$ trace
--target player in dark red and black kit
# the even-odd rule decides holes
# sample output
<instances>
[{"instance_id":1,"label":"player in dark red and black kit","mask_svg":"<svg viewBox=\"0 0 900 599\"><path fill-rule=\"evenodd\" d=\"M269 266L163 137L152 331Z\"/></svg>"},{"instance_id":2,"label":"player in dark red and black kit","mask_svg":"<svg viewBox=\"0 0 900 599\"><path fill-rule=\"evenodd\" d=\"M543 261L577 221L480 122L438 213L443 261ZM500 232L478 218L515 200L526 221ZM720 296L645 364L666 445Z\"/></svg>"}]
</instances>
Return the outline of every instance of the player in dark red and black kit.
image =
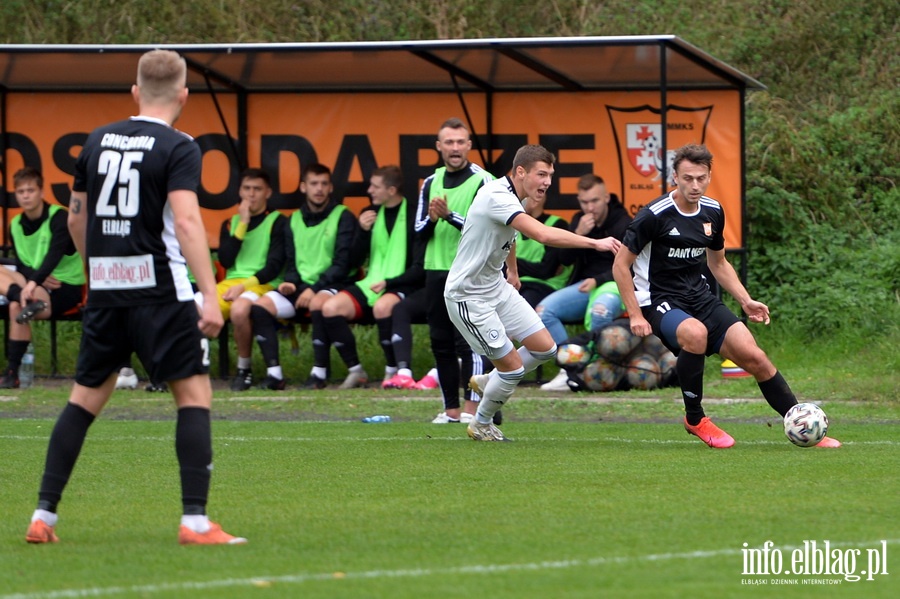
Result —
<instances>
[{"instance_id":1,"label":"player in dark red and black kit","mask_svg":"<svg viewBox=\"0 0 900 599\"><path fill-rule=\"evenodd\" d=\"M752 299L725 256L724 245L725 214L719 202L704 195L711 181L712 156L705 146L690 144L679 149L673 161L673 179L676 189L642 208L628 228L613 267L616 282L630 318L630 328L635 335L644 336L654 332L677 357L676 370L685 406L685 429L715 449L731 447L735 440L709 420L701 406L705 357L714 353L732 361L755 377L765 399L782 417L797 401L786 381L758 345L749 329L712 291L703 273L706 265L721 287L736 299L751 322L769 324L769 308L764 304ZM840 447L839 441L825 436L818 447Z\"/></svg>"},{"instance_id":2,"label":"player in dark red and black kit","mask_svg":"<svg viewBox=\"0 0 900 599\"><path fill-rule=\"evenodd\" d=\"M175 442L181 477L183 512L179 534L180 544L241 544L247 540L227 534L206 516L212 457L210 419L212 392L208 371L208 337L216 336L223 325L197 196L201 170L201 152L192 138L172 128L187 100L186 63L176 52L156 50L142 55L132 95L140 107L139 116L99 128L90 134L78 159L70 204L69 227L75 245L87 263L89 291L83 317L83 331L74 384L70 397L51 434L37 506L25 539L31 543L56 542L57 505L73 470L90 425L109 400L119 371L135 352L153 380L168 382L178 408ZM199 315L188 273L188 265L204 298Z\"/></svg>"}]
</instances>

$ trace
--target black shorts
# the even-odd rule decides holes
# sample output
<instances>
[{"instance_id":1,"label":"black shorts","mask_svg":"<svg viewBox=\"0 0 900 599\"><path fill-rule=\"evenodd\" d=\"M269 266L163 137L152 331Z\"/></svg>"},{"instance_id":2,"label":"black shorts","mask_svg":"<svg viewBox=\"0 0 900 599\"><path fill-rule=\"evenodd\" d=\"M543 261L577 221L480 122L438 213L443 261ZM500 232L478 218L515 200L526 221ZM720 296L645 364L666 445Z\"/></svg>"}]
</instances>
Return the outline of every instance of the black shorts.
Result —
<instances>
[{"instance_id":1,"label":"black shorts","mask_svg":"<svg viewBox=\"0 0 900 599\"><path fill-rule=\"evenodd\" d=\"M296 313L293 317L288 319L289 322L294 322L302 324L307 324L312 322L310 309L302 308L303 309L297 308ZM295 291L290 294L282 294L290 303L296 307L296 303L302 293L300 289L295 289ZM333 287L320 290L321 291L327 291L334 295L335 295L341 290Z\"/></svg>"},{"instance_id":2,"label":"black shorts","mask_svg":"<svg viewBox=\"0 0 900 599\"><path fill-rule=\"evenodd\" d=\"M85 308L83 314L82 335L76 370L76 383L87 387L96 388L103 384L111 374L128 365L132 354L136 354L152 381L165 382L209 373L209 343L197 327L199 318L195 302L191 301L115 308Z\"/></svg>"},{"instance_id":3,"label":"black shorts","mask_svg":"<svg viewBox=\"0 0 900 599\"><path fill-rule=\"evenodd\" d=\"M706 356L718 353L728 329L741 320L719 299L713 295L709 295L705 302L689 306L683 306L672 300L654 301L651 305L642 307L642 312L644 316L651 325L654 334L677 356L680 350L675 333L678 324L687 317L691 317L701 321L708 330Z\"/></svg>"},{"instance_id":4,"label":"black shorts","mask_svg":"<svg viewBox=\"0 0 900 599\"><path fill-rule=\"evenodd\" d=\"M428 324L427 313L426 292L424 286L404 295L403 299L393 308L392 317L400 311L404 311L407 315L407 320L413 324Z\"/></svg>"},{"instance_id":5,"label":"black shorts","mask_svg":"<svg viewBox=\"0 0 900 599\"><path fill-rule=\"evenodd\" d=\"M80 285L62 284L60 288L52 291L48 291L51 301L51 318L57 318L63 315L82 303L84 296L84 286Z\"/></svg>"},{"instance_id":6,"label":"black shorts","mask_svg":"<svg viewBox=\"0 0 900 599\"><path fill-rule=\"evenodd\" d=\"M368 305L368 299L361 289L357 285L353 284L343 289L338 292L349 295L354 305L355 316L351 321L363 324L374 324L373 308Z\"/></svg>"},{"instance_id":7,"label":"black shorts","mask_svg":"<svg viewBox=\"0 0 900 599\"><path fill-rule=\"evenodd\" d=\"M368 305L368 298L358 285L354 284L341 290L340 293L348 294L352 298L355 308L355 316L353 321L362 324L375 324L374 307ZM414 288L402 287L397 289L385 292L381 297L387 294L391 294L400 298L401 302L406 296L406 291L414 291Z\"/></svg>"}]
</instances>

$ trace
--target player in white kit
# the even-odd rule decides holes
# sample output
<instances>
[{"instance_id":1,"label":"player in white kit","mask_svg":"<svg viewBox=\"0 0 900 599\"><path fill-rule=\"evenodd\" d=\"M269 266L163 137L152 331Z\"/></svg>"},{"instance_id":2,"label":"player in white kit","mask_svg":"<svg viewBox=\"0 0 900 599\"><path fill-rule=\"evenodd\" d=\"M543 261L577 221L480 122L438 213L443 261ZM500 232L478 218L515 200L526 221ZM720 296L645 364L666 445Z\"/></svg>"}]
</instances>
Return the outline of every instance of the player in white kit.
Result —
<instances>
[{"instance_id":1,"label":"player in white kit","mask_svg":"<svg viewBox=\"0 0 900 599\"><path fill-rule=\"evenodd\" d=\"M492 422L493 416L509 398L525 374L555 357L557 346L532 307L517 292L519 282L514 249L518 233L550 246L580 248L617 252L622 243L615 238L593 239L542 224L524 211L522 203L525 198L543 199L553 179L555 156L540 145L526 145L517 151L510 175L486 184L479 190L468 212L456 256L451 266L444 293L450 318L473 350L490 359L496 369L489 374L472 376L469 386L482 396L475 419L468 427L467 434L476 441L506 441L504 435ZM517 351L512 341L522 344Z\"/></svg>"}]
</instances>

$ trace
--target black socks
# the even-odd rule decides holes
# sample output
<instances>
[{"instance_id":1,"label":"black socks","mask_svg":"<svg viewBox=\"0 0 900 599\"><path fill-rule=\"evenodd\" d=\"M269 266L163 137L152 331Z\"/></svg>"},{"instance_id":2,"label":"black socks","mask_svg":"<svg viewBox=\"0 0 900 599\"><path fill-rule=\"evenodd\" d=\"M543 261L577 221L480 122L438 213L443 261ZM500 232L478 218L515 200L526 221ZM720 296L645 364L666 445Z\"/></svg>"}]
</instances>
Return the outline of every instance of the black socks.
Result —
<instances>
[{"instance_id":1,"label":"black socks","mask_svg":"<svg viewBox=\"0 0 900 599\"><path fill-rule=\"evenodd\" d=\"M253 332L260 348L263 358L267 367L271 367L279 365L279 350L277 334L277 319L264 308L254 304L250 309L250 316L252 323Z\"/></svg>"},{"instance_id":2,"label":"black socks","mask_svg":"<svg viewBox=\"0 0 900 599\"><path fill-rule=\"evenodd\" d=\"M206 408L188 407L178 410L175 440L176 452L180 468L184 514L191 515L201 515L205 513L210 483L210 471L212 459L210 413ZM50 438L45 467L40 489L37 508L55 513L63 491L75 466L88 430L95 418L90 412L69 402L59 416Z\"/></svg>"},{"instance_id":3,"label":"black socks","mask_svg":"<svg viewBox=\"0 0 900 599\"><path fill-rule=\"evenodd\" d=\"M25 340L15 340L9 339L8 344L7 356L8 362L8 369L18 372L23 357L27 350L27 348L31 341Z\"/></svg>"},{"instance_id":4,"label":"black socks","mask_svg":"<svg viewBox=\"0 0 900 599\"><path fill-rule=\"evenodd\" d=\"M389 367L397 366L392 340L392 320L390 316L389 317L375 320L378 331L379 342L385 355L385 365ZM404 367L408 367L407 363Z\"/></svg>"},{"instance_id":5,"label":"black socks","mask_svg":"<svg viewBox=\"0 0 900 599\"><path fill-rule=\"evenodd\" d=\"M703 393L703 380L705 361L705 355L688 352L682 349L678 355L675 368L682 393L685 409L685 416L689 425L697 425L705 415L701 404Z\"/></svg>"},{"instance_id":6,"label":"black socks","mask_svg":"<svg viewBox=\"0 0 900 599\"><path fill-rule=\"evenodd\" d=\"M360 363L358 356L355 338L349 324L343 316L323 317L326 333L328 337L343 360L348 367L353 367Z\"/></svg>"},{"instance_id":7,"label":"black socks","mask_svg":"<svg viewBox=\"0 0 900 599\"><path fill-rule=\"evenodd\" d=\"M791 407L797 403L796 398L780 372L776 371L776 374L769 380L762 382L757 382L759 387L770 406L783 417Z\"/></svg>"},{"instance_id":8,"label":"black socks","mask_svg":"<svg viewBox=\"0 0 900 599\"><path fill-rule=\"evenodd\" d=\"M88 430L96 417L83 408L68 402L54 426L49 442L44 472L39 493L38 508L55 513L63 491L72 473Z\"/></svg>"},{"instance_id":9,"label":"black socks","mask_svg":"<svg viewBox=\"0 0 900 599\"><path fill-rule=\"evenodd\" d=\"M210 486L212 457L210 410L193 406L178 409L175 439L176 453L179 464L182 490L182 502L185 515L204 515Z\"/></svg>"},{"instance_id":10,"label":"black socks","mask_svg":"<svg viewBox=\"0 0 900 599\"><path fill-rule=\"evenodd\" d=\"M328 336L324 317L321 311L310 311L312 327L313 361L314 366L328 369L330 362L330 350L331 344Z\"/></svg>"}]
</instances>

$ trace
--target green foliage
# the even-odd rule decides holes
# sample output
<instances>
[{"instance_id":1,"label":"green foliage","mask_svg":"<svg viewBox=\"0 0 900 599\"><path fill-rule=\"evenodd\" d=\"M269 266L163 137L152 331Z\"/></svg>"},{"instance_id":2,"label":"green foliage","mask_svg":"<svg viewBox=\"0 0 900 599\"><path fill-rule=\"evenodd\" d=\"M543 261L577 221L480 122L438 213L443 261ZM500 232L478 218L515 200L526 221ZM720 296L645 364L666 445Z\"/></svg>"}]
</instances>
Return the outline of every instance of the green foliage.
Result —
<instances>
[{"instance_id":1,"label":"green foliage","mask_svg":"<svg viewBox=\"0 0 900 599\"><path fill-rule=\"evenodd\" d=\"M896 227L900 216L900 167L896 164L900 151L900 128L897 119L900 103L895 93L885 91L872 99L872 106L841 109L798 127L776 108L781 103L765 93L751 97L751 126L756 133L748 140L749 164L747 202L750 221L751 289L778 307L789 321L802 323L810 333L830 333L842 328L863 330L874 335L886 330L885 324L896 322L900 281L900 230Z\"/></svg>"}]
</instances>

